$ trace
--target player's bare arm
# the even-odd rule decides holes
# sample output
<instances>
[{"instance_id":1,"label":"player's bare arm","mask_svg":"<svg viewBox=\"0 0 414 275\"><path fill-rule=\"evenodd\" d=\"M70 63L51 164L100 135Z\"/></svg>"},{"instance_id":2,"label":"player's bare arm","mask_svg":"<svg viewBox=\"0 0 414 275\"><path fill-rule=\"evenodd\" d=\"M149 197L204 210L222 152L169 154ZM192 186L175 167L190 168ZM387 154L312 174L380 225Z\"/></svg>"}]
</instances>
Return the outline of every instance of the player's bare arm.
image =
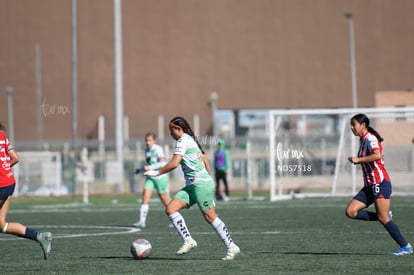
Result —
<instances>
[{"instance_id":1,"label":"player's bare arm","mask_svg":"<svg viewBox=\"0 0 414 275\"><path fill-rule=\"evenodd\" d=\"M206 169L208 173L211 173L211 167L210 165L206 154L203 154L203 161L205 165Z\"/></svg>"},{"instance_id":2,"label":"player's bare arm","mask_svg":"<svg viewBox=\"0 0 414 275\"><path fill-rule=\"evenodd\" d=\"M160 175L166 173L167 173L173 170L179 166L182 159L182 156L177 154L174 154L173 158L163 167L158 170L158 171Z\"/></svg>"},{"instance_id":3,"label":"player's bare arm","mask_svg":"<svg viewBox=\"0 0 414 275\"><path fill-rule=\"evenodd\" d=\"M12 167L19 162L19 158L15 150L13 149L8 152L11 159L10 160L10 167Z\"/></svg>"},{"instance_id":4,"label":"player's bare arm","mask_svg":"<svg viewBox=\"0 0 414 275\"><path fill-rule=\"evenodd\" d=\"M372 162L381 159L382 156L381 155L380 150L374 150L372 154L368 156L362 157L350 156L348 159L351 163L356 164L364 163L368 162Z\"/></svg>"}]
</instances>

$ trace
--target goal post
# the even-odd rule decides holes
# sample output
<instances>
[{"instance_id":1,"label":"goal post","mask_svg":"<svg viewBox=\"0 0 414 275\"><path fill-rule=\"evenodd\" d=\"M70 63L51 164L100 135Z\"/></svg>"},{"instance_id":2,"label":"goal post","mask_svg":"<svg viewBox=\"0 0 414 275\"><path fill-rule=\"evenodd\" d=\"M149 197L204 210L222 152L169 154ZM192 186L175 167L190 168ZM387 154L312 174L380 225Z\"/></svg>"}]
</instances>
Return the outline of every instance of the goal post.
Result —
<instances>
[{"instance_id":1,"label":"goal post","mask_svg":"<svg viewBox=\"0 0 414 275\"><path fill-rule=\"evenodd\" d=\"M413 194L414 190L409 188L410 178L414 177L414 107L388 107L386 108L350 108L328 109L303 109L273 110L269 111L268 123L269 139L269 189L271 201L296 197L325 196L352 196L362 185L362 178L361 169L356 165L352 165L347 161L347 157L356 154L358 149L358 138L354 136L350 130L350 119L354 114L365 113L370 119L370 126L374 127L384 138L384 148L385 164L393 183L393 194Z\"/></svg>"}]
</instances>

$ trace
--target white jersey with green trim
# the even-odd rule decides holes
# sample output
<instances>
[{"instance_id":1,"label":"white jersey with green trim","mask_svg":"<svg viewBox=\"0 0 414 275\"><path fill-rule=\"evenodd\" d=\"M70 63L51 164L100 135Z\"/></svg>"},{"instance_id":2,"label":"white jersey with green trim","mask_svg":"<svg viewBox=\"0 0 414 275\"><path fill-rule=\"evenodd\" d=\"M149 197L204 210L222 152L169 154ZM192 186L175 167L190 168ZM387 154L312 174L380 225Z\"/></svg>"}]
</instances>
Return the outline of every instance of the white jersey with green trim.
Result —
<instances>
[{"instance_id":1,"label":"white jersey with green trim","mask_svg":"<svg viewBox=\"0 0 414 275\"><path fill-rule=\"evenodd\" d=\"M182 170L184 174L185 180L186 185L190 185L199 182L211 181L212 179L207 171L203 160L203 156L201 151L194 139L194 138L189 135L184 133L177 141L174 153L182 156L181 164Z\"/></svg>"}]
</instances>

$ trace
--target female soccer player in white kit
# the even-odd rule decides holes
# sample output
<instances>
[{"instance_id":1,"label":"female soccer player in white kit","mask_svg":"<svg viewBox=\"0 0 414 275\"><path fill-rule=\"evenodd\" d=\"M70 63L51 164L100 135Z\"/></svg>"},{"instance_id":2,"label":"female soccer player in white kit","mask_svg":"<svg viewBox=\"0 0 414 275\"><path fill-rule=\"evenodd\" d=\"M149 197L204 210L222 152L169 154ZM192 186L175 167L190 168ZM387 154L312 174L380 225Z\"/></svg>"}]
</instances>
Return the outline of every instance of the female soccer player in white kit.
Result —
<instances>
[{"instance_id":1,"label":"female soccer player in white kit","mask_svg":"<svg viewBox=\"0 0 414 275\"><path fill-rule=\"evenodd\" d=\"M240 253L240 249L234 242L225 224L217 215L215 211L214 195L215 189L214 182L209 173L210 167L206 156L200 145L197 141L189 124L183 117L175 117L170 121L169 126L171 136L177 141L173 157L166 165L158 170L149 170L144 175L155 176L167 173L171 171L181 164L185 179L185 187L181 189L169 203L166 209L166 213L177 231L184 241L183 245L179 249L176 253L179 255L186 253L197 246L197 243L192 237L183 217L179 211L197 204L202 213L205 220L211 225L223 242L227 249L227 255L221 260L232 260Z\"/></svg>"},{"instance_id":2,"label":"female soccer player in white kit","mask_svg":"<svg viewBox=\"0 0 414 275\"><path fill-rule=\"evenodd\" d=\"M141 228L145 228L147 216L149 211L149 204L152 194L153 190L156 189L159 197L164 206L168 206L167 205L169 201L168 194L168 179L167 175L162 175L155 177L147 176L144 184L144 188L140 210L139 220L133 224L136 227ZM146 164L144 167L136 169L136 173L144 172L148 170L152 170L157 169L162 167L166 164L165 159L164 151L156 142L156 137L155 133L147 133L145 136L146 148L145 150Z\"/></svg>"}]
</instances>

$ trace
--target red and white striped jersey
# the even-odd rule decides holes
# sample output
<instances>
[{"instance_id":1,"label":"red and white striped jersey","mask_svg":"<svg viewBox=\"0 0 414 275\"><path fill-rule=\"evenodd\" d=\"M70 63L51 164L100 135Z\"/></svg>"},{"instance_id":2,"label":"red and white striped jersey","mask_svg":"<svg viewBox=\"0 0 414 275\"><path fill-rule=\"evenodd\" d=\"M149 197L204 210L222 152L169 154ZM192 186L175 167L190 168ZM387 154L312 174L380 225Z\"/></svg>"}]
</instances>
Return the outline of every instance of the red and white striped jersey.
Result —
<instances>
[{"instance_id":1,"label":"red and white striped jersey","mask_svg":"<svg viewBox=\"0 0 414 275\"><path fill-rule=\"evenodd\" d=\"M13 149L8 140L4 132L5 131L0 131L0 188L5 187L11 185L16 182L15 181L15 180L12 169L10 166L10 157L8 152Z\"/></svg>"},{"instance_id":2,"label":"red and white striped jersey","mask_svg":"<svg viewBox=\"0 0 414 275\"><path fill-rule=\"evenodd\" d=\"M376 136L369 132L368 132L360 139L360 145L358 153L358 157L365 157L373 154L374 150L380 150L381 158L373 162L369 162L361 163L363 173L363 177L365 186L371 186L375 184L380 184L384 179L391 183L388 173L385 168L384 163L383 151L382 144L378 140Z\"/></svg>"}]
</instances>

